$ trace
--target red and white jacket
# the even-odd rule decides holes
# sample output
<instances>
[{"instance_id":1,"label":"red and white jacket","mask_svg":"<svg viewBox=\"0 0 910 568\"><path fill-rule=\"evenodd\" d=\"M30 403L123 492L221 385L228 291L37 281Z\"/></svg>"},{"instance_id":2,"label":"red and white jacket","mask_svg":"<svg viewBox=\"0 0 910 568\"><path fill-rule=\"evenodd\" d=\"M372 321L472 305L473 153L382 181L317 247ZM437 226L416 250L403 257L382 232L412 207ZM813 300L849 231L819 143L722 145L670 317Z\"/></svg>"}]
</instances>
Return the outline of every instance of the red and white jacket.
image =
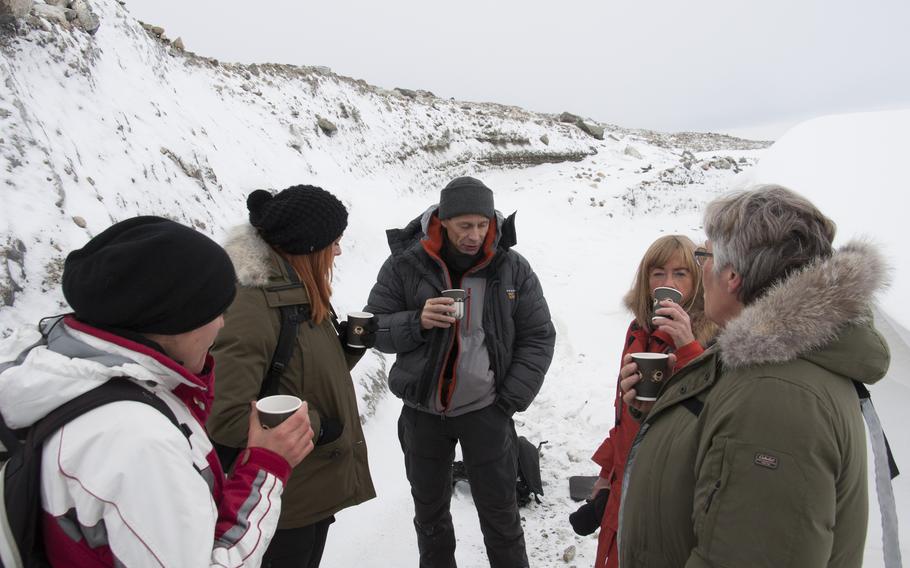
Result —
<instances>
[{"instance_id":1,"label":"red and white jacket","mask_svg":"<svg viewBox=\"0 0 910 568\"><path fill-rule=\"evenodd\" d=\"M58 406L115 377L128 377L166 402L186 431L176 428L169 419L151 406L131 401L116 402L95 409L68 423L46 441L43 451L41 486L44 538L48 556L54 566L87 567L123 565L133 567L258 566L278 523L280 498L291 468L283 457L260 447L245 451L230 477L225 477L204 427L213 396L213 362L209 359L206 372L197 376L153 349L66 317L51 328L47 344L30 349L21 363L0 372L0 412L11 428L28 427Z\"/></svg>"}]
</instances>

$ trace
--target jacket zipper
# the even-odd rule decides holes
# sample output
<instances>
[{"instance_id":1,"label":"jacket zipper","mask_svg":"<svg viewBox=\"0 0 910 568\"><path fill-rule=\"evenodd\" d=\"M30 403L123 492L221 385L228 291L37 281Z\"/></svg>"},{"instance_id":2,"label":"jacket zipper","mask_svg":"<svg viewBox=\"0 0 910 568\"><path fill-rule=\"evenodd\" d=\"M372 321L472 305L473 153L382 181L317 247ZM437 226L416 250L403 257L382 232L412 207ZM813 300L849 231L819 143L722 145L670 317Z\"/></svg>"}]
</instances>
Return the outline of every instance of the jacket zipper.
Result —
<instances>
[{"instance_id":1,"label":"jacket zipper","mask_svg":"<svg viewBox=\"0 0 910 568\"><path fill-rule=\"evenodd\" d=\"M460 357L460 349L459 347L452 366L452 376L447 380L442 376L441 396L440 401L444 411L448 409L449 404L454 393L455 387L457 380L457 370ZM450 351L447 355L446 362L451 353L451 348L455 346L459 341L458 336L460 323L456 322L454 325L454 331L450 346ZM446 366L443 367L443 374L444 376Z\"/></svg>"},{"instance_id":2,"label":"jacket zipper","mask_svg":"<svg viewBox=\"0 0 910 568\"><path fill-rule=\"evenodd\" d=\"M500 283L498 279L488 282L487 296L490 300L486 302L485 308L491 312L491 320L493 324L493 338L499 338L503 337L503 327L501 315L495 300L497 296ZM494 365L494 378L498 387L500 382L503 378L505 371L501 366L500 354L495 341L491 339L488 344L493 355Z\"/></svg>"},{"instance_id":3,"label":"jacket zipper","mask_svg":"<svg viewBox=\"0 0 910 568\"><path fill-rule=\"evenodd\" d=\"M456 338L457 328L454 329L450 328L452 332L449 338L448 344L445 350L445 354L441 361L441 365L436 380L437 385L436 392L436 398L442 407L442 415L444 416L448 406L449 401L443 399L443 391L447 389L445 378L446 365ZM443 285L452 286L452 281L447 266L438 256L430 255L431 258L442 268L444 280ZM452 382L454 382L456 371L453 367L453 373Z\"/></svg>"},{"instance_id":4,"label":"jacket zipper","mask_svg":"<svg viewBox=\"0 0 910 568\"><path fill-rule=\"evenodd\" d=\"M458 339L459 329L459 323L457 320L454 326L452 332L437 380L438 389L437 390L439 401L442 407L442 415L444 417L457 384L457 367L460 354L456 355L456 360L453 364L451 380L447 382L444 376L446 368L446 364L451 353L452 348ZM450 287L454 285L445 262L437 256L429 255L439 264L443 271L445 281ZM495 254L486 261L468 270L462 277L459 286L463 281L464 277L477 272L491 264L495 256Z\"/></svg>"},{"instance_id":5,"label":"jacket zipper","mask_svg":"<svg viewBox=\"0 0 910 568\"><path fill-rule=\"evenodd\" d=\"M460 345L460 321L457 319L452 328L452 335L444 362L440 378L440 403L443 409L443 417L448 409L457 384L457 371L461 352ZM448 381L444 376L448 361L452 348L457 345L459 347L452 366L452 374ZM447 279L453 287L454 285L446 267L444 267ZM458 285L461 286L463 282L463 276ZM467 309L467 306L462 307Z\"/></svg>"}]
</instances>

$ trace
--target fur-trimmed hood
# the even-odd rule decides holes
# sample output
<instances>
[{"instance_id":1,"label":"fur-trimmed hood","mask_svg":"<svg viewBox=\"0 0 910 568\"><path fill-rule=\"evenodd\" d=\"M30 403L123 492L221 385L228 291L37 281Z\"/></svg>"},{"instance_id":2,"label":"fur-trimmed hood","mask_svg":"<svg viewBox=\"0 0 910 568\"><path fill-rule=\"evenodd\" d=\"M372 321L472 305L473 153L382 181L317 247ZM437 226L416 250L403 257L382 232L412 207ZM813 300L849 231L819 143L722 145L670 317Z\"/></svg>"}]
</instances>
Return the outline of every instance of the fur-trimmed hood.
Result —
<instances>
[{"instance_id":1,"label":"fur-trimmed hood","mask_svg":"<svg viewBox=\"0 0 910 568\"><path fill-rule=\"evenodd\" d=\"M724 328L718 338L721 359L725 367L735 369L759 364L782 363L801 357L841 374L860 380L863 374L875 375L886 370L871 369L883 350L887 362L887 347L871 326L872 308L875 294L887 286L890 270L884 258L873 245L860 241L853 241L836 251L831 257L814 262L771 288L768 292L746 308ZM863 350L859 353L855 350L860 339Z\"/></svg>"},{"instance_id":2,"label":"fur-trimmed hood","mask_svg":"<svg viewBox=\"0 0 910 568\"><path fill-rule=\"evenodd\" d=\"M239 285L248 287L263 288L274 283L274 279L286 277L280 265L276 260L277 255L250 224L244 224L232 228L229 232L224 247L233 263Z\"/></svg>"}]
</instances>

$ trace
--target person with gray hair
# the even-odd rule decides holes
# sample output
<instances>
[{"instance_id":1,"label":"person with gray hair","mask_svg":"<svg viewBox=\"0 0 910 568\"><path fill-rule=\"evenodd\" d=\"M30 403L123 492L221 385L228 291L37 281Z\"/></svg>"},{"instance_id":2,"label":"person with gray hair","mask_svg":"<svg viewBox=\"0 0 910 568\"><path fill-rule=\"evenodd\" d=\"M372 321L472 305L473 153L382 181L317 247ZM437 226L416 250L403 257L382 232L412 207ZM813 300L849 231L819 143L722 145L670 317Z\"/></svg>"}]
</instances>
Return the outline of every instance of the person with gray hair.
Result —
<instances>
[{"instance_id":1,"label":"person with gray hair","mask_svg":"<svg viewBox=\"0 0 910 568\"><path fill-rule=\"evenodd\" d=\"M641 431L628 457L618 530L621 566L857 567L862 565L868 512L865 432L857 394L886 375L890 358L887 344L873 326L871 307L875 293L886 285L888 268L882 255L870 244L854 240L836 251L832 245L836 225L803 197L781 186L764 186L719 197L708 205L705 215L706 247L694 253L704 273L705 314L722 329L714 346L666 381L656 402L635 401L636 365L628 359L621 371L624 401L641 412Z\"/></svg>"}]
</instances>

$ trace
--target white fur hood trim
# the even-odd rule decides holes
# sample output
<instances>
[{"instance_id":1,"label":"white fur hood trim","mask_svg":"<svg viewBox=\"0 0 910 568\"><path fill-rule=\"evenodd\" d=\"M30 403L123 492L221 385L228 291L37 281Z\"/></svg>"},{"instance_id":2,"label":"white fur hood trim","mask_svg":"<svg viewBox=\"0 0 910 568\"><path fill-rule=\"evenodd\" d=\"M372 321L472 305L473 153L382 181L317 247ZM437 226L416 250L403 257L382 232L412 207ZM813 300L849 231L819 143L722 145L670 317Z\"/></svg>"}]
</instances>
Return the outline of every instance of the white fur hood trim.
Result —
<instances>
[{"instance_id":1,"label":"white fur hood trim","mask_svg":"<svg viewBox=\"0 0 910 568\"><path fill-rule=\"evenodd\" d=\"M722 361L727 368L740 368L758 364L786 362L829 343L849 324L865 321L871 316L871 305L877 292L887 287L890 269L882 255L872 244L861 241L852 241L834 253L831 257L814 262L774 286L727 325L718 338Z\"/></svg>"},{"instance_id":2,"label":"white fur hood trim","mask_svg":"<svg viewBox=\"0 0 910 568\"><path fill-rule=\"evenodd\" d=\"M249 224L243 224L230 229L224 247L232 261L237 275L238 281L241 286L261 288L266 287L269 283L269 277L275 270L271 247L261 238L256 229Z\"/></svg>"}]
</instances>

